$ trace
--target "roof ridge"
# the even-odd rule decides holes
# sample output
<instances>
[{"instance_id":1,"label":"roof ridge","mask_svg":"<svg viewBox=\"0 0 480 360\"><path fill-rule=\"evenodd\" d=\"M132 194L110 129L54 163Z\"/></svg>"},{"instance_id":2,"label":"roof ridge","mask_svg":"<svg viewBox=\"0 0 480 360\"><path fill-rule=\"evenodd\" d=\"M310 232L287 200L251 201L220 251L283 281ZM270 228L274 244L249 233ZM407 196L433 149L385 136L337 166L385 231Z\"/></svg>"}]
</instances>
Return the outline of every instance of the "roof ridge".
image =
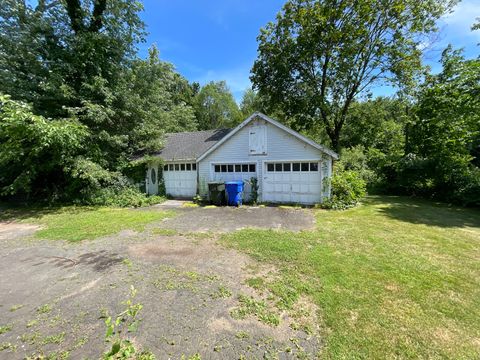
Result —
<instances>
[{"instance_id":1,"label":"roof ridge","mask_svg":"<svg viewBox=\"0 0 480 360\"><path fill-rule=\"evenodd\" d=\"M166 133L166 135L177 134L187 134L204 133L218 131L232 130L232 128L219 128L217 129L204 130L190 131L176 132L172 132Z\"/></svg>"}]
</instances>

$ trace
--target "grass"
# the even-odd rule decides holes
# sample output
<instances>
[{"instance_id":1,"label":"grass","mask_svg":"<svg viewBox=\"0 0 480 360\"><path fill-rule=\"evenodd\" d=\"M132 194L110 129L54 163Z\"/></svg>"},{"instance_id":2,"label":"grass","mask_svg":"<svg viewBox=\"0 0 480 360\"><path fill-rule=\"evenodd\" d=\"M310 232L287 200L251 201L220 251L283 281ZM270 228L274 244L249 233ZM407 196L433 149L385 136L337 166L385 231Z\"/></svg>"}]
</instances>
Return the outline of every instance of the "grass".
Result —
<instances>
[{"instance_id":1,"label":"grass","mask_svg":"<svg viewBox=\"0 0 480 360\"><path fill-rule=\"evenodd\" d=\"M35 237L44 239L59 240L63 240L75 242L92 239L117 233L122 230L129 229L137 231L143 231L146 225L152 222L161 220L173 215L172 211L143 210L124 208L86 207L77 207L72 206L50 209L14 209L6 212L0 216L0 220L20 220L24 222L40 224L43 227L35 233Z\"/></svg>"},{"instance_id":2,"label":"grass","mask_svg":"<svg viewBox=\"0 0 480 360\"><path fill-rule=\"evenodd\" d=\"M374 358L479 358L480 347L480 212L400 197L371 197L361 206L345 211L314 210L317 218L317 230L297 233L282 231L249 229L226 235L220 241L251 255L262 262L274 264L280 272L274 279L265 279L265 288L279 297L278 307L288 309L302 296L306 296L318 306L325 343L321 356L328 359L347 358L369 359ZM244 312L258 312L258 306L246 304ZM257 280L249 280L251 287L260 286Z\"/></svg>"}]
</instances>

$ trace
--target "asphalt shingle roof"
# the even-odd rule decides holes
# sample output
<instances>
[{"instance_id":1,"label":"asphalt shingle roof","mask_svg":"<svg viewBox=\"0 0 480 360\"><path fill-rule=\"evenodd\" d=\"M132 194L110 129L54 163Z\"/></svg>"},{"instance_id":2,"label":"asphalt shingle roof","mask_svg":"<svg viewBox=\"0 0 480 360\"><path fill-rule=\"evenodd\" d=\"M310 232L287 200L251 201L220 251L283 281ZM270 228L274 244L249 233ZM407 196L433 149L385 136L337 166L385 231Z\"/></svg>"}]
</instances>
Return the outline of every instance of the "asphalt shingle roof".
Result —
<instances>
[{"instance_id":1,"label":"asphalt shingle roof","mask_svg":"<svg viewBox=\"0 0 480 360\"><path fill-rule=\"evenodd\" d=\"M170 133L166 134L165 145L163 149L156 154L165 161L184 160L195 160L229 133L233 129L217 129L211 130L190 132Z\"/></svg>"}]
</instances>

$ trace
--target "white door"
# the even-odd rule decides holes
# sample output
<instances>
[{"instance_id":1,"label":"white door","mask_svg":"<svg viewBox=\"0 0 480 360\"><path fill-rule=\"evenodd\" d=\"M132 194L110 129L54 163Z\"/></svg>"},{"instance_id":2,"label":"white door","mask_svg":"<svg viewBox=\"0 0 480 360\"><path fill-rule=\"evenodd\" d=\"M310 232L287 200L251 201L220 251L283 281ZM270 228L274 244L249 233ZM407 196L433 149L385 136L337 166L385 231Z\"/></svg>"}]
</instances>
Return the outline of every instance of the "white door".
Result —
<instances>
[{"instance_id":1,"label":"white door","mask_svg":"<svg viewBox=\"0 0 480 360\"><path fill-rule=\"evenodd\" d=\"M262 199L265 202L290 203L309 204L319 203L321 200L321 190L322 186L321 181L320 160L297 162L290 161L280 162L266 162L264 165L263 188Z\"/></svg>"},{"instance_id":2,"label":"white door","mask_svg":"<svg viewBox=\"0 0 480 360\"><path fill-rule=\"evenodd\" d=\"M166 194L174 197L187 198L195 197L197 190L197 178L196 163L171 163L164 165L163 177L165 186Z\"/></svg>"},{"instance_id":3,"label":"white door","mask_svg":"<svg viewBox=\"0 0 480 360\"><path fill-rule=\"evenodd\" d=\"M155 166L150 167L147 172L147 192L149 195L153 195L158 193L158 168L155 164Z\"/></svg>"}]
</instances>

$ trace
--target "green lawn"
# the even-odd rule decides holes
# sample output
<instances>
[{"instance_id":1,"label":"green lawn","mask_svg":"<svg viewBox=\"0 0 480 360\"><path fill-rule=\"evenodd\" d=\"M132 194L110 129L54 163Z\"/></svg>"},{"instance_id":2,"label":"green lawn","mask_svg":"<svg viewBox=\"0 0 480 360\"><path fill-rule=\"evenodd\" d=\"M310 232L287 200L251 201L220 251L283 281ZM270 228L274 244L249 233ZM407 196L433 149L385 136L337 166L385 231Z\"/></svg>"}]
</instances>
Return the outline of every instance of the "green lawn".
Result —
<instances>
[{"instance_id":1,"label":"green lawn","mask_svg":"<svg viewBox=\"0 0 480 360\"><path fill-rule=\"evenodd\" d=\"M277 307L289 309L300 295L307 295L318 305L325 345L322 356L335 359L348 358L442 358L469 359L480 358L480 212L399 197L369 197L363 205L346 211L334 211L316 210L317 230L299 233L262 230L244 230L223 236L222 243L246 252L262 262L274 264L280 271L281 276L261 281L279 299Z\"/></svg>"},{"instance_id":2,"label":"green lawn","mask_svg":"<svg viewBox=\"0 0 480 360\"><path fill-rule=\"evenodd\" d=\"M93 239L104 236L117 233L122 230L129 229L139 231L143 231L144 227L149 223L173 216L173 212L167 211L122 208L101 208L79 207L64 207L53 209L18 209L3 213L0 220L21 220L30 223L35 223L43 226L41 229L35 233L35 237L56 240L64 240L72 242L77 242L83 240Z\"/></svg>"}]
</instances>

